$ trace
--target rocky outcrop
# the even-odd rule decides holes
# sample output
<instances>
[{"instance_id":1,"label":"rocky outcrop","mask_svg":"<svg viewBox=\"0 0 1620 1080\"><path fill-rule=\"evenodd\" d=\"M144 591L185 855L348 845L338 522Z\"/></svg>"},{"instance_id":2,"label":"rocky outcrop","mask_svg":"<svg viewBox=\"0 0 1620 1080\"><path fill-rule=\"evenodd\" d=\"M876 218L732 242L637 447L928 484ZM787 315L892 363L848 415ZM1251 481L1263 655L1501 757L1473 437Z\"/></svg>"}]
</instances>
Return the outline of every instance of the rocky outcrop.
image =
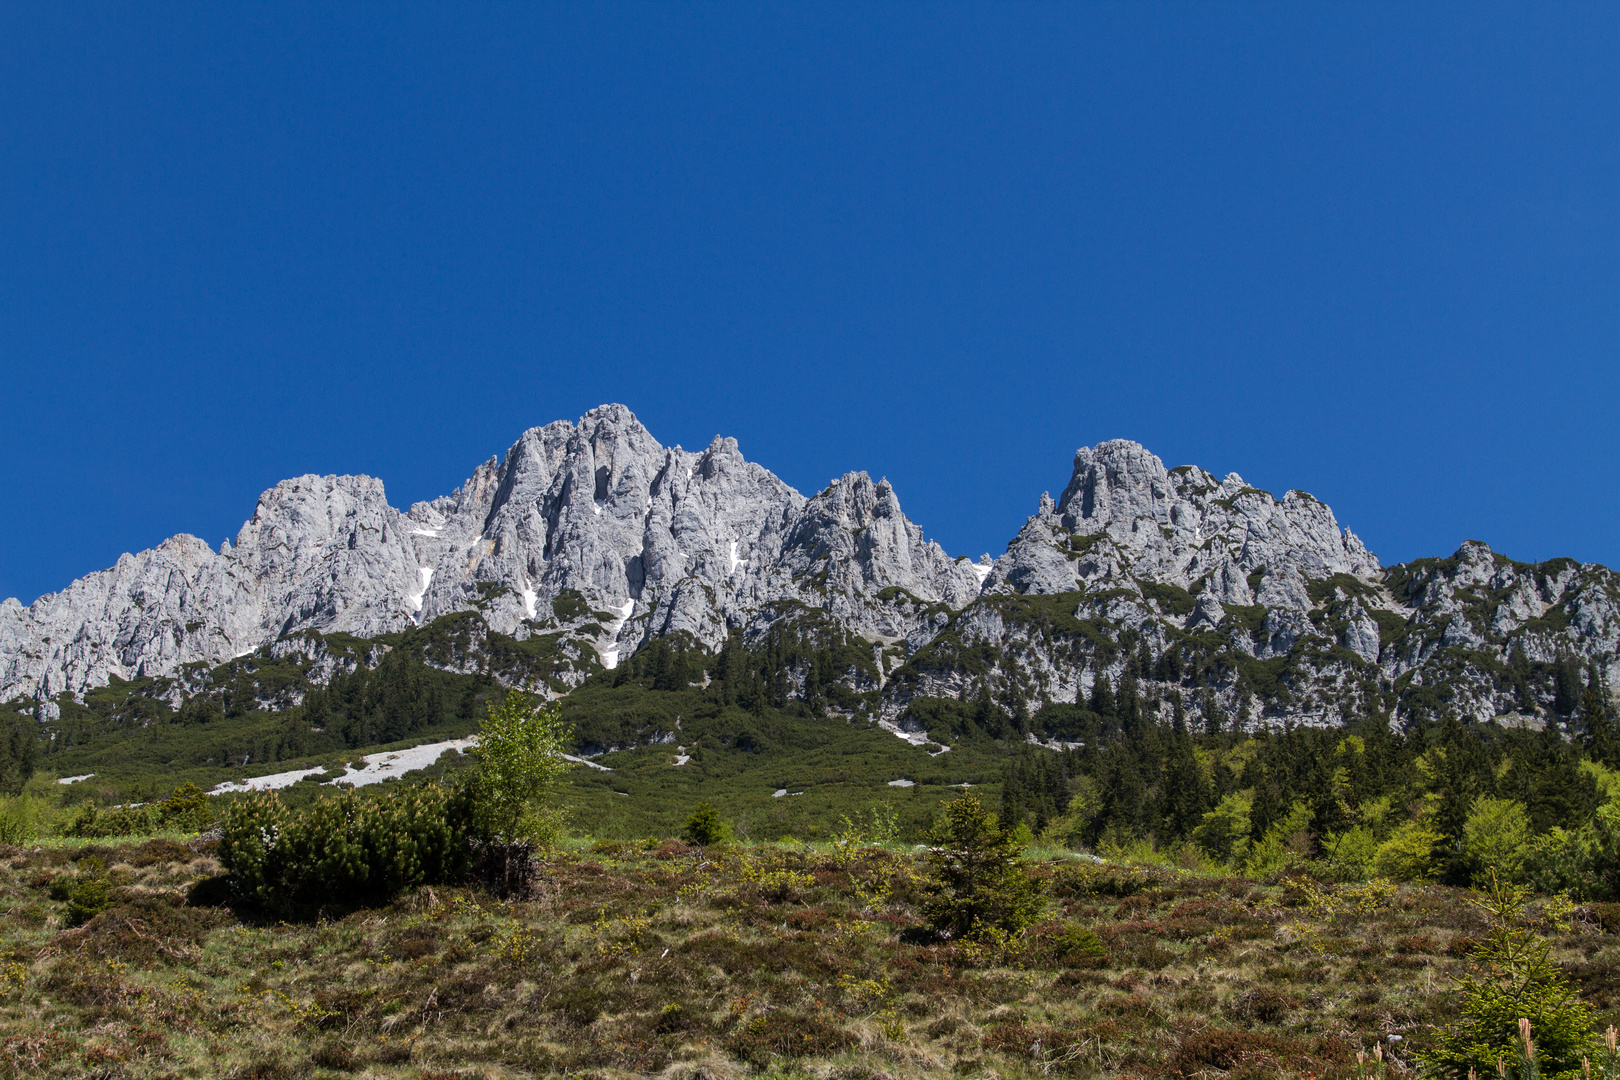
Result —
<instances>
[{"instance_id":1,"label":"rocky outcrop","mask_svg":"<svg viewBox=\"0 0 1620 1080\"><path fill-rule=\"evenodd\" d=\"M368 477L305 476L279 484L265 494L237 537L214 552L202 540L181 535L24 607L12 599L0 604L0 701L22 694L42 699L107 683L109 677L165 676L192 662L219 663L307 629L369 637L472 609L496 632L518 636L564 626L552 603L571 593L595 615L581 631L607 668L651 636L681 633L710 648L723 641L729 629L777 619L794 604L826 612L852 631L873 640L898 641L917 630L921 609L884 597L898 588L918 600L960 606L977 594L984 568L950 558L905 517L891 486L852 472L809 500L739 452L736 441L717 437L701 453L662 447L625 407L609 404L579 419L525 431L502 459L484 463L455 493L399 512L388 505L381 482Z\"/></svg>"},{"instance_id":2,"label":"rocky outcrop","mask_svg":"<svg viewBox=\"0 0 1620 1080\"><path fill-rule=\"evenodd\" d=\"M1077 451L1072 478L1058 503L1046 496L997 565L986 586L992 591L1060 593L1102 586L1140 592L1140 581L1175 586L1224 604L1269 606L1303 613L1313 608L1305 582L1345 574L1375 580L1381 566L1350 531L1341 531L1331 510L1308 494L1289 490L1281 500L1247 485L1235 472L1218 481L1211 474L1190 465L1168 470L1159 459L1137 443L1115 440ZM1206 603L1198 618L1220 621L1221 613Z\"/></svg>"},{"instance_id":3,"label":"rocky outcrop","mask_svg":"<svg viewBox=\"0 0 1620 1080\"><path fill-rule=\"evenodd\" d=\"M1452 556L1384 568L1323 504L1299 490L1278 497L1191 466L1170 469L1140 445L1119 439L1080 450L1060 499L1043 498L1000 560L952 559L907 518L890 483L852 471L807 499L719 436L700 452L661 446L622 405L525 431L503 457L482 463L454 493L400 512L388 505L381 482L364 476L293 478L267 491L235 539L217 549L180 535L28 605L0 601L0 700L83 692L114 677L171 676L263 649L315 648L305 631L370 638L474 611L484 632L515 638L557 634L547 686L557 693L659 636L676 635L712 650L734 629L754 638L787 620L804 619L867 639L881 668L883 716L901 722L912 698L993 696L1015 711L1084 699L1100 679L1133 680L1161 703L1180 693L1194 721L1218 714L1238 723L1331 723L1378 710L1406 718L1448 711L1478 719L1554 711L1553 669L1596 668L1611 687L1620 681L1620 583L1609 569L1568 561L1520 564L1471 541ZM457 670L481 661L467 656L429 661Z\"/></svg>"}]
</instances>

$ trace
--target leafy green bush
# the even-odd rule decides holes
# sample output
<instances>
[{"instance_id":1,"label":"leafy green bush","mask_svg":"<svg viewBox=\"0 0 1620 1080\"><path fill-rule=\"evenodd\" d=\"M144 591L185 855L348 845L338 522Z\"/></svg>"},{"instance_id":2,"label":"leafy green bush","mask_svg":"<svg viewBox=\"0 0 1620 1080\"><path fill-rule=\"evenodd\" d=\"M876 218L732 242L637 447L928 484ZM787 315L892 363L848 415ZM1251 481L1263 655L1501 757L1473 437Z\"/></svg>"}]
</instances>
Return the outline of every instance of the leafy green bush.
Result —
<instances>
[{"instance_id":1,"label":"leafy green bush","mask_svg":"<svg viewBox=\"0 0 1620 1080\"><path fill-rule=\"evenodd\" d=\"M1242 860L1249 846L1251 800L1237 793L1225 795L1214 809L1203 814L1200 823L1191 831L1192 842L1211 858L1224 863Z\"/></svg>"},{"instance_id":2,"label":"leafy green bush","mask_svg":"<svg viewBox=\"0 0 1620 1080\"><path fill-rule=\"evenodd\" d=\"M706 846L724 841L730 838L730 827L720 816L718 811L707 801L700 801L685 823L682 836L690 843L700 846Z\"/></svg>"},{"instance_id":3,"label":"leafy green bush","mask_svg":"<svg viewBox=\"0 0 1620 1080\"><path fill-rule=\"evenodd\" d=\"M200 832L208 828L213 819L209 796L195 784L188 782L177 788L157 806L157 820L161 828L189 832Z\"/></svg>"},{"instance_id":4,"label":"leafy green bush","mask_svg":"<svg viewBox=\"0 0 1620 1080\"><path fill-rule=\"evenodd\" d=\"M561 721L557 705L535 705L528 696L513 690L501 704L490 703L488 715L480 725L477 758L470 786L479 830L487 840L508 845L522 840L550 845L561 831L564 816L547 798L569 764L563 755L570 736L570 726Z\"/></svg>"},{"instance_id":5,"label":"leafy green bush","mask_svg":"<svg viewBox=\"0 0 1620 1080\"><path fill-rule=\"evenodd\" d=\"M1402 825L1383 843L1379 845L1373 859L1373 870L1378 876L1407 881L1424 881L1433 877L1437 869L1434 850L1442 843L1441 835L1421 822L1414 821Z\"/></svg>"},{"instance_id":6,"label":"leafy green bush","mask_svg":"<svg viewBox=\"0 0 1620 1080\"><path fill-rule=\"evenodd\" d=\"M1470 952L1475 964L1456 984L1460 995L1460 1019L1450 1031L1443 1032L1435 1048L1423 1056L1425 1064L1438 1074L1460 1080L1474 1070L1480 1075L1495 1075L1497 1061L1519 1061L1525 1055L1520 1023L1527 1020L1534 1033L1534 1060L1541 1073L1550 1078L1580 1076L1582 1058L1596 1050L1590 1010L1578 997L1551 958L1549 944L1522 925L1526 891L1493 877L1490 890L1479 904L1491 920L1491 932Z\"/></svg>"},{"instance_id":7,"label":"leafy green bush","mask_svg":"<svg viewBox=\"0 0 1620 1080\"><path fill-rule=\"evenodd\" d=\"M38 835L41 816L40 806L35 799L25 795L5 799L0 808L0 845L21 846L33 841Z\"/></svg>"},{"instance_id":8,"label":"leafy green bush","mask_svg":"<svg viewBox=\"0 0 1620 1080\"><path fill-rule=\"evenodd\" d=\"M1253 877L1265 877L1287 868L1301 853L1302 840L1308 843L1308 829L1313 815L1311 807L1302 799L1293 803L1286 814L1271 824L1258 841L1251 844L1246 858L1245 871Z\"/></svg>"},{"instance_id":9,"label":"leafy green bush","mask_svg":"<svg viewBox=\"0 0 1620 1080\"><path fill-rule=\"evenodd\" d=\"M1527 844L1519 879L1540 894L1566 893L1580 901L1612 901L1620 898L1620 805L1612 802L1598 809L1592 821L1577 829L1568 830L1556 826Z\"/></svg>"},{"instance_id":10,"label":"leafy green bush","mask_svg":"<svg viewBox=\"0 0 1620 1080\"><path fill-rule=\"evenodd\" d=\"M933 834L934 845L927 856L938 890L924 908L929 927L946 938L984 938L1018 933L1030 924L1040 909L1039 885L1027 874L1015 836L999 827L996 816L987 812L977 796L965 794L947 803Z\"/></svg>"},{"instance_id":11,"label":"leafy green bush","mask_svg":"<svg viewBox=\"0 0 1620 1080\"><path fill-rule=\"evenodd\" d=\"M68 923L72 926L82 925L110 906L113 900L110 885L104 878L105 868L101 859L92 856L81 861L78 875L61 875L51 882L49 892L51 899L66 903Z\"/></svg>"},{"instance_id":12,"label":"leafy green bush","mask_svg":"<svg viewBox=\"0 0 1620 1080\"><path fill-rule=\"evenodd\" d=\"M118 807L102 808L88 801L81 806L65 830L66 835L77 838L96 839L135 835L152 831L153 821L151 812L145 807Z\"/></svg>"},{"instance_id":13,"label":"leafy green bush","mask_svg":"<svg viewBox=\"0 0 1620 1080\"><path fill-rule=\"evenodd\" d=\"M273 908L381 901L416 885L452 882L463 876L469 866L470 848L466 825L470 810L466 796L431 784L369 797L350 791L325 797L299 813L290 813L274 792L256 792L234 806L225 818L219 856L238 895Z\"/></svg>"}]
</instances>

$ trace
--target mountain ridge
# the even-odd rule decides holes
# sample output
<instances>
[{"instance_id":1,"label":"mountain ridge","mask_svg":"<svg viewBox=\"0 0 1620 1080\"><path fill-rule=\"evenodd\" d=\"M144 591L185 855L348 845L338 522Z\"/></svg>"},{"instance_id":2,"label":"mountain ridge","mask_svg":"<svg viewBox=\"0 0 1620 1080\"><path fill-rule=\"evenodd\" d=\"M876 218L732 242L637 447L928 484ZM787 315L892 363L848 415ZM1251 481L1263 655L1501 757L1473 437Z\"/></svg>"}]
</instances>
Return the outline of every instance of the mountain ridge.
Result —
<instances>
[{"instance_id":1,"label":"mountain ridge","mask_svg":"<svg viewBox=\"0 0 1620 1080\"><path fill-rule=\"evenodd\" d=\"M1558 664L1613 685L1620 648L1620 589L1608 568L1565 560L1518 564L1471 540L1450 557L1383 566L1325 504L1299 489L1274 498L1231 473L1220 479L1195 465L1170 468L1143 446L1120 438L1080 449L1059 500L1047 496L993 563L951 557L904 514L892 484L852 471L807 498L718 435L700 453L662 446L624 405L603 405L578 419L531 428L449 494L397 511L374 477L308 475L282 481L261 495L248 522L217 550L183 533L23 606L15 598L0 602L0 700L50 701L120 679L167 676L284 644L304 632L371 638L472 611L497 635L562 634L572 685L661 637L715 652L736 632L751 640L784 624L849 635L871 647L877 677L850 670L850 685L877 686L885 719L901 722L914 697L990 695L1013 711L1069 703L1128 678L1186 697L1193 716L1236 715L1235 723L1328 722L1353 712L1451 709L1478 719L1539 716L1568 696ZM1060 634L1029 630L1034 598L1075 623Z\"/></svg>"}]
</instances>

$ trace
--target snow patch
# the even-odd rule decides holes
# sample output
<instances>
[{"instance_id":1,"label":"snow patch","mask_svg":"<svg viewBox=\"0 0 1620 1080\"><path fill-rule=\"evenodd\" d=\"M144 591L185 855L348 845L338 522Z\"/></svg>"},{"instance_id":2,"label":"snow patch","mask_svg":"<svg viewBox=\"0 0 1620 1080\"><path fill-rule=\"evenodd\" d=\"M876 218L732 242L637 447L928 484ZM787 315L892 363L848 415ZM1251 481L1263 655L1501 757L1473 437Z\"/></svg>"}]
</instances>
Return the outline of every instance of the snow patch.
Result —
<instances>
[{"instance_id":1,"label":"snow patch","mask_svg":"<svg viewBox=\"0 0 1620 1080\"><path fill-rule=\"evenodd\" d=\"M909 788L915 786L915 781L907 779L899 779L888 782L888 786L903 788Z\"/></svg>"},{"instance_id":2,"label":"snow patch","mask_svg":"<svg viewBox=\"0 0 1620 1080\"><path fill-rule=\"evenodd\" d=\"M536 593L525 577L520 579L521 583L521 595L526 617L531 619L535 617L535 607Z\"/></svg>"},{"instance_id":3,"label":"snow patch","mask_svg":"<svg viewBox=\"0 0 1620 1080\"><path fill-rule=\"evenodd\" d=\"M673 766L678 767L686 765L691 759L691 755L687 754L678 754L674 760Z\"/></svg>"},{"instance_id":4,"label":"snow patch","mask_svg":"<svg viewBox=\"0 0 1620 1080\"><path fill-rule=\"evenodd\" d=\"M891 721L885 720L878 720L878 726L882 729L888 731L914 746L922 746L931 741L925 731L908 732L901 729Z\"/></svg>"},{"instance_id":5,"label":"snow patch","mask_svg":"<svg viewBox=\"0 0 1620 1080\"><path fill-rule=\"evenodd\" d=\"M434 569L429 567L419 567L419 586L418 591L405 597L407 605L420 616L423 605L423 599L434 574Z\"/></svg>"},{"instance_id":6,"label":"snow patch","mask_svg":"<svg viewBox=\"0 0 1620 1080\"><path fill-rule=\"evenodd\" d=\"M749 563L747 559L740 559L737 554L737 541L730 541L729 558L729 564L728 576L734 575L739 566L745 566Z\"/></svg>"},{"instance_id":7,"label":"snow patch","mask_svg":"<svg viewBox=\"0 0 1620 1080\"><path fill-rule=\"evenodd\" d=\"M602 505L601 501L593 501L592 507L593 511L596 516L601 516L602 512Z\"/></svg>"},{"instance_id":8,"label":"snow patch","mask_svg":"<svg viewBox=\"0 0 1620 1080\"><path fill-rule=\"evenodd\" d=\"M975 575L981 587L992 570L992 565L980 563L971 563L967 566Z\"/></svg>"},{"instance_id":9,"label":"snow patch","mask_svg":"<svg viewBox=\"0 0 1620 1080\"><path fill-rule=\"evenodd\" d=\"M777 789L773 794L772 798L780 798L788 795L788 791L785 789Z\"/></svg>"},{"instance_id":10,"label":"snow patch","mask_svg":"<svg viewBox=\"0 0 1620 1080\"><path fill-rule=\"evenodd\" d=\"M879 720L876 726L887 731L916 747L924 748L931 743L942 747L937 751L927 751L930 757L937 757L944 753L949 752L951 748L945 745L935 743L925 731L904 731L891 721L885 720Z\"/></svg>"},{"instance_id":11,"label":"snow patch","mask_svg":"<svg viewBox=\"0 0 1620 1080\"><path fill-rule=\"evenodd\" d=\"M562 754L561 757L565 760L586 766L599 771L613 771L610 767L604 766L586 759L572 755Z\"/></svg>"},{"instance_id":12,"label":"snow patch","mask_svg":"<svg viewBox=\"0 0 1620 1080\"><path fill-rule=\"evenodd\" d=\"M95 773L59 778L56 782L63 785L68 785L93 778Z\"/></svg>"},{"instance_id":13,"label":"snow patch","mask_svg":"<svg viewBox=\"0 0 1620 1080\"><path fill-rule=\"evenodd\" d=\"M308 776L323 773L325 768L317 768L291 771L250 778L239 782L226 782L216 785L208 794L222 794L236 792L273 790L288 787Z\"/></svg>"},{"instance_id":14,"label":"snow patch","mask_svg":"<svg viewBox=\"0 0 1620 1080\"><path fill-rule=\"evenodd\" d=\"M378 753L364 756L365 767L358 770L349 769L340 777L329 783L366 786L433 765L441 755L451 750L459 752L476 745L477 736L470 736L462 739L425 744L405 750Z\"/></svg>"},{"instance_id":15,"label":"snow patch","mask_svg":"<svg viewBox=\"0 0 1620 1080\"><path fill-rule=\"evenodd\" d=\"M440 534L439 529L414 528L410 530L410 535L430 537L431 538L439 538Z\"/></svg>"},{"instance_id":16,"label":"snow patch","mask_svg":"<svg viewBox=\"0 0 1620 1080\"><path fill-rule=\"evenodd\" d=\"M381 752L363 756L363 768L356 769L346 766L344 775L325 783L331 785L366 786L433 765L445 753L451 750L461 752L477 743L476 735L464 738L425 744L405 750ZM248 778L238 782L225 782L215 786L209 793L214 794L286 788L309 776L326 772L324 766Z\"/></svg>"},{"instance_id":17,"label":"snow patch","mask_svg":"<svg viewBox=\"0 0 1620 1080\"><path fill-rule=\"evenodd\" d=\"M621 607L609 607L616 617L604 631L609 640L614 642L633 611L635 603L634 599L629 599ZM612 670L618 665L620 648L615 644L605 646L597 646L600 661L605 669Z\"/></svg>"}]
</instances>

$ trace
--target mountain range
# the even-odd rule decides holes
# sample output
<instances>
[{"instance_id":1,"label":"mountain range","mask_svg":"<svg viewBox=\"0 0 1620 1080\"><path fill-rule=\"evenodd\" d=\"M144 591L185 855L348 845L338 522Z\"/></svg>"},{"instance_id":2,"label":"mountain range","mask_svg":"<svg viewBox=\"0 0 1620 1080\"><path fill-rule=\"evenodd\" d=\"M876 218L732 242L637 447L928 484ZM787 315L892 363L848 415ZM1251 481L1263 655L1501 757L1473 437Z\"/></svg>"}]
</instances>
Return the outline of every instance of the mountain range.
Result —
<instances>
[{"instance_id":1,"label":"mountain range","mask_svg":"<svg viewBox=\"0 0 1620 1080\"><path fill-rule=\"evenodd\" d=\"M874 694L884 718L918 727L910 707L918 698L991 699L1018 713L1077 701L1130 677L1207 725L1330 724L1375 712L1405 723L1443 715L1533 723L1570 714L1585 682L1613 685L1620 659L1620 582L1608 568L1566 559L1520 564L1472 540L1452 555L1384 567L1323 503L1297 489L1279 497L1190 465L1169 469L1142 445L1118 439L1077 451L1069 484L1055 502L1046 494L999 559L951 557L904 514L889 482L850 472L807 498L718 436L701 452L662 446L626 407L606 404L580 418L531 429L449 495L396 510L374 477L306 475L264 491L249 521L219 548L181 534L27 605L0 601L0 701L27 699L42 720L56 715L56 702L117 680L164 679L175 702L186 695L187 674L252 654L318 650L327 638L374 639L470 612L488 632L518 640L553 634L563 663L544 690L563 691L661 638L714 653L735 635L750 643L783 626L864 643L874 660L843 673L853 690Z\"/></svg>"}]
</instances>

